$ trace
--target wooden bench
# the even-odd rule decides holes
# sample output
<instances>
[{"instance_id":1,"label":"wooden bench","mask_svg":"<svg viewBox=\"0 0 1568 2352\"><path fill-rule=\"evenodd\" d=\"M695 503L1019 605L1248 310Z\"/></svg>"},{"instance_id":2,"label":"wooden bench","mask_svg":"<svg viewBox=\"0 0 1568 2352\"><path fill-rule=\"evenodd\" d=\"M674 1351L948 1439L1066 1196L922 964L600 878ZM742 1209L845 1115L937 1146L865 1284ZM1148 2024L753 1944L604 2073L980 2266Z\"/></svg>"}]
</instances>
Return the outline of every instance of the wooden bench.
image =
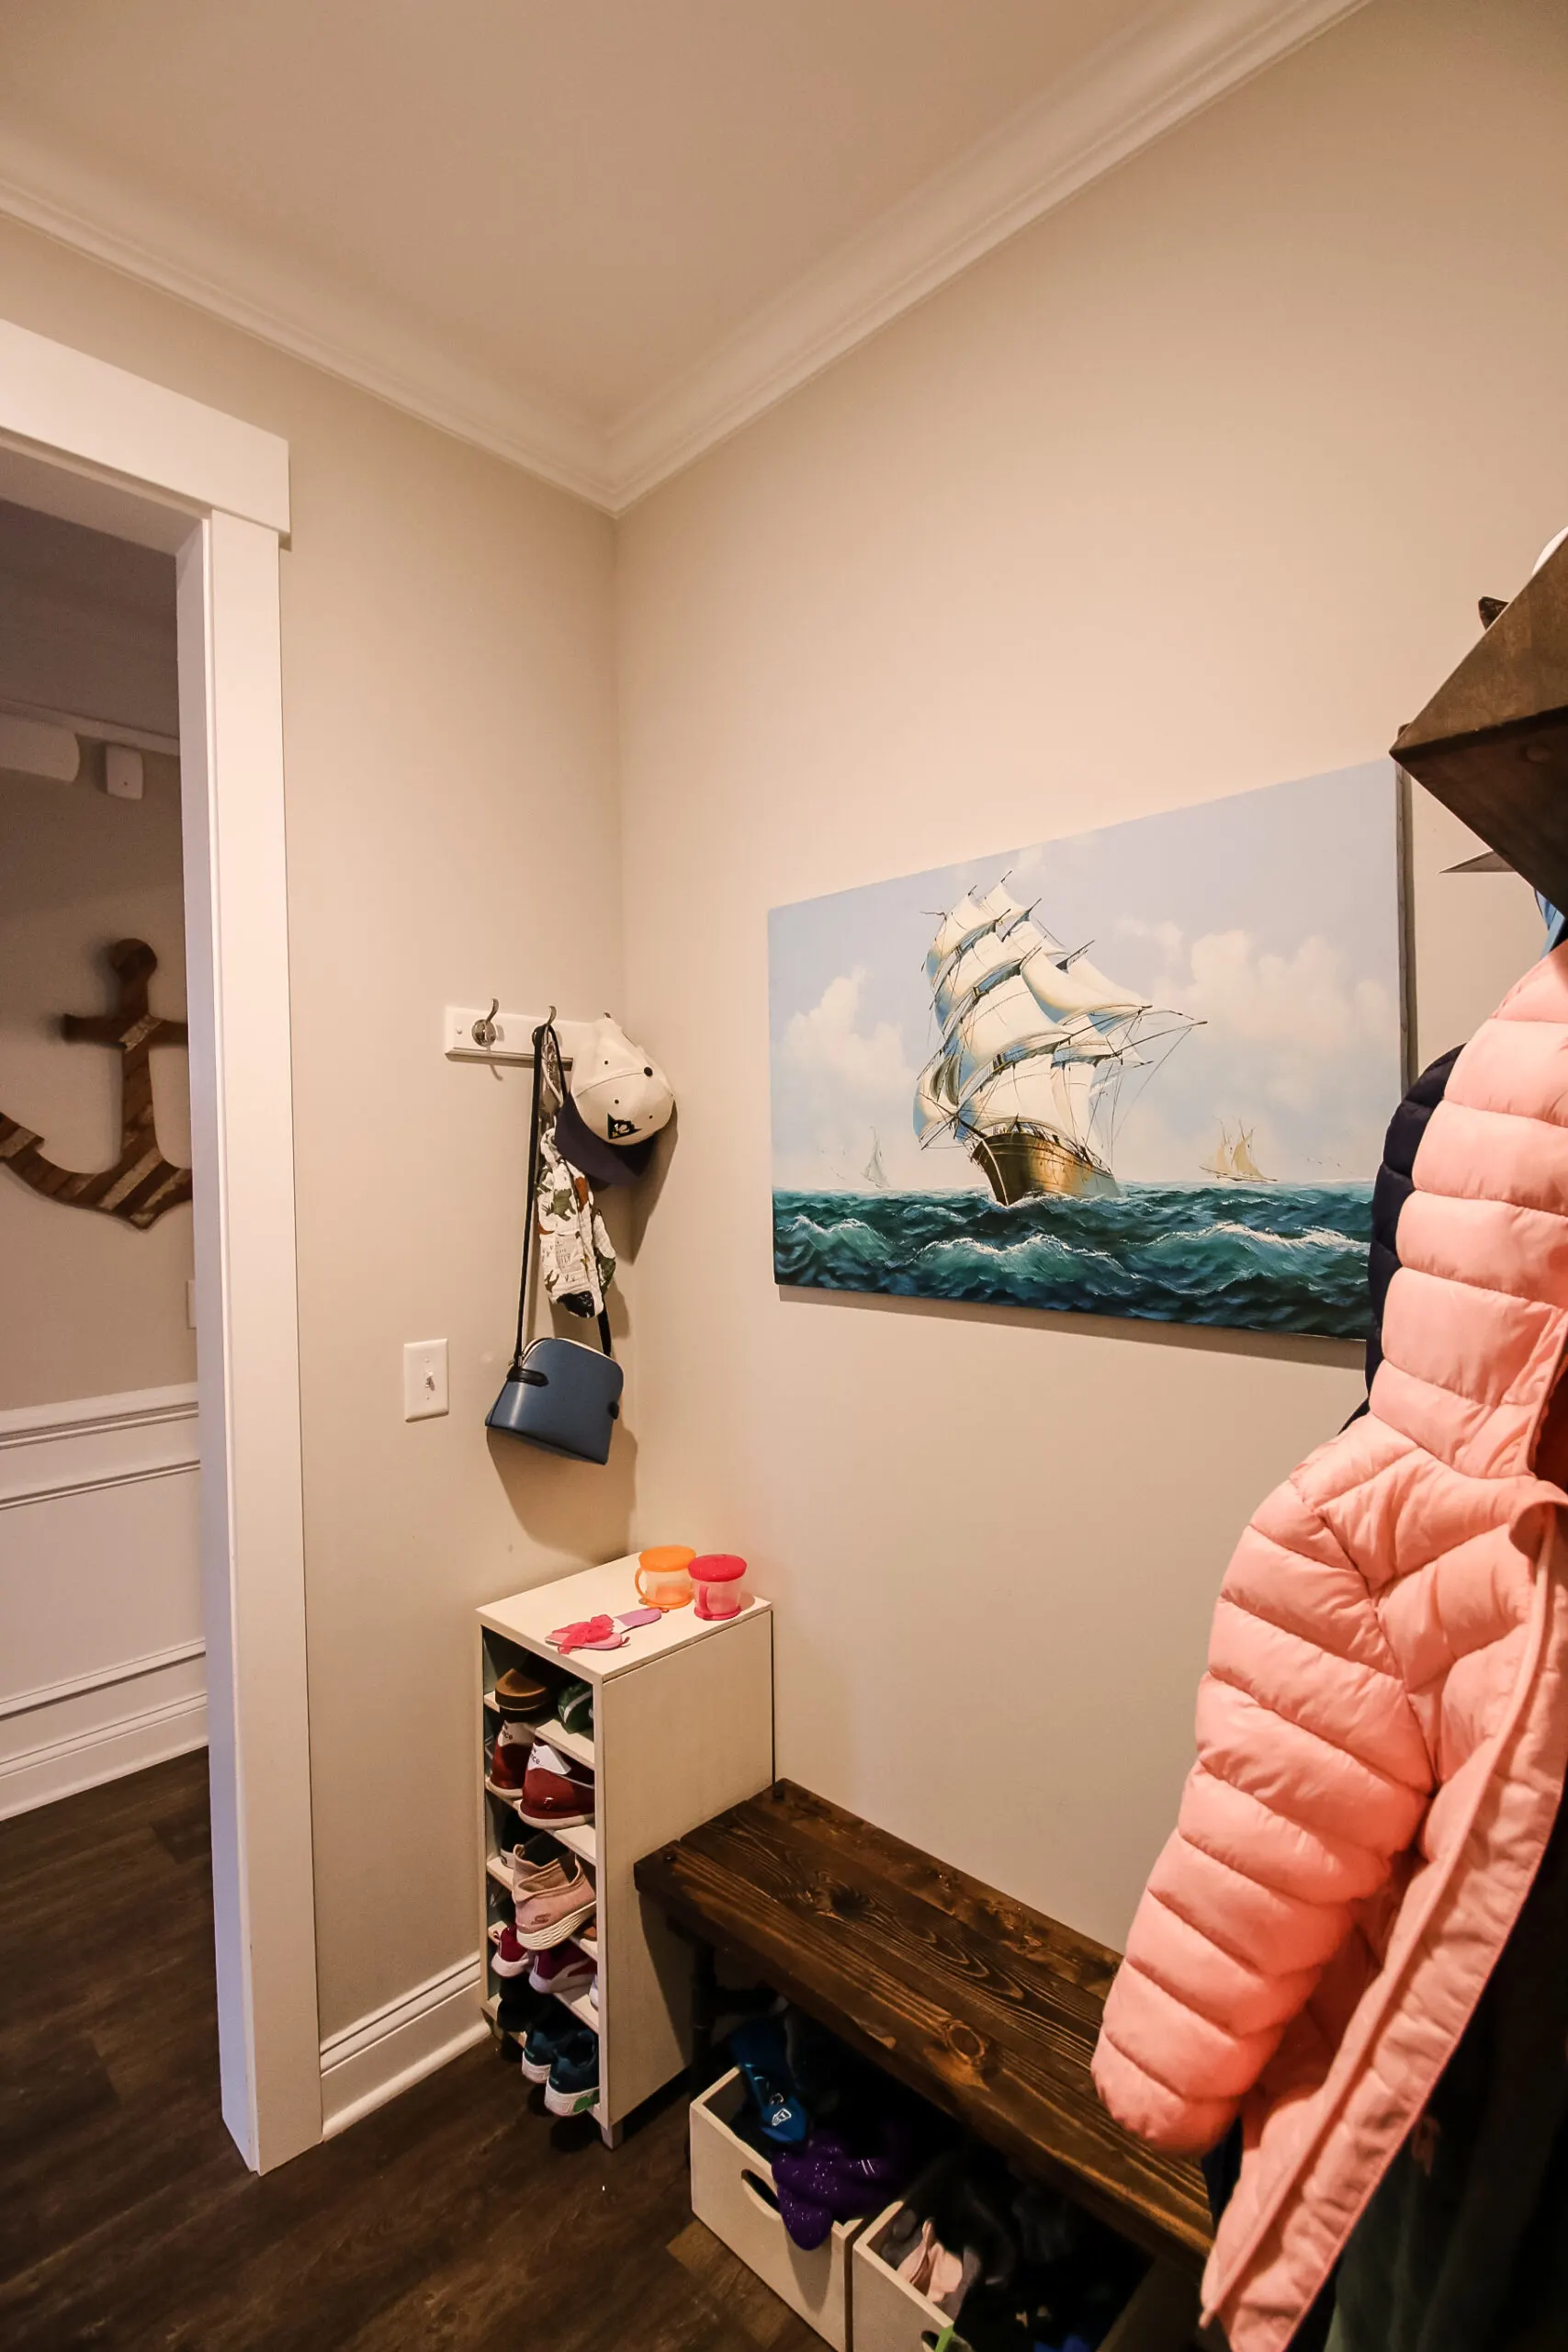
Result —
<instances>
[{"instance_id":1,"label":"wooden bench","mask_svg":"<svg viewBox=\"0 0 1568 2352\"><path fill-rule=\"evenodd\" d=\"M702 1948L744 1953L770 1984L874 2063L1153 2253L1200 2266L1212 2240L1208 2200L1197 2165L1156 2154L1122 2132L1098 2103L1089 2061L1118 1955L790 1782L781 1781L637 1863L637 1888Z\"/></svg>"}]
</instances>

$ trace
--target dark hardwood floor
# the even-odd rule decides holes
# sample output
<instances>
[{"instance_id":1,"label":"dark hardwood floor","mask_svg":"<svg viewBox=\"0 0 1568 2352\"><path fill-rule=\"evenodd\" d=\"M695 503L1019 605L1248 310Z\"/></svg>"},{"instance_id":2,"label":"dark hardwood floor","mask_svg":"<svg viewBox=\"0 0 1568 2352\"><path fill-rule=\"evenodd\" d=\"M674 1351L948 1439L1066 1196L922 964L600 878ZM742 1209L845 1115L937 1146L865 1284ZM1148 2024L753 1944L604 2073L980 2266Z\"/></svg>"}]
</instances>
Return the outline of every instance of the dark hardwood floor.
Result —
<instances>
[{"instance_id":1,"label":"dark hardwood floor","mask_svg":"<svg viewBox=\"0 0 1568 2352\"><path fill-rule=\"evenodd\" d=\"M472 2051L332 2142L258 2181L245 2170L219 2118L205 1758L200 1753L0 1825L0 2341L9 2352L65 2352L77 2346L230 2352L806 2352L819 2340L690 2217L683 2103L678 2088L610 2154L585 2122L555 2122L516 2071L488 2046Z\"/></svg>"}]
</instances>

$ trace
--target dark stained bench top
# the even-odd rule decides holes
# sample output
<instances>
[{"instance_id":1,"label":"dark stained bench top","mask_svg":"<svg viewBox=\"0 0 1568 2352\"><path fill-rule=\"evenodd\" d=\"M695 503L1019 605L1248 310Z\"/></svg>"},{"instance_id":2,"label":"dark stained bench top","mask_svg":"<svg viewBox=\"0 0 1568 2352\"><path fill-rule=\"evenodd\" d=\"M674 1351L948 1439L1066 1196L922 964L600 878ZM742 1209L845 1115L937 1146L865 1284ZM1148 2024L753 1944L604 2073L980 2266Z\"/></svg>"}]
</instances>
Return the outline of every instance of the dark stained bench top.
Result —
<instances>
[{"instance_id":1,"label":"dark stained bench top","mask_svg":"<svg viewBox=\"0 0 1568 2352\"><path fill-rule=\"evenodd\" d=\"M674 1921L706 1943L747 1953L773 1985L867 2056L982 2137L1068 2192L1150 2251L1201 2261L1213 2239L1207 2199L1197 2165L1155 2153L1122 2131L1100 2106L1088 2071L1103 2005L1117 1954L790 1782L783 1781L637 1863L637 1887Z\"/></svg>"}]
</instances>

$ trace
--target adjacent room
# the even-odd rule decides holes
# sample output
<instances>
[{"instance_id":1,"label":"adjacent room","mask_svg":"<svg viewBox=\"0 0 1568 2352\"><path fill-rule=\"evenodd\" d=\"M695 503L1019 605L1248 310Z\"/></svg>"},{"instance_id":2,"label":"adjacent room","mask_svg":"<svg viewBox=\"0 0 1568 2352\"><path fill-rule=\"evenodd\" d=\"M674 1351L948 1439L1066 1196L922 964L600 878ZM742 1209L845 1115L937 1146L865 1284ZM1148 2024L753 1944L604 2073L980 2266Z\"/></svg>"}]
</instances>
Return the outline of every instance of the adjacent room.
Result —
<instances>
[{"instance_id":1,"label":"adjacent room","mask_svg":"<svg viewBox=\"0 0 1568 2352\"><path fill-rule=\"evenodd\" d=\"M1568 2342L1568 12L1559 0L458 0L446 10L63 0L0 19L0 2339L17 2352L1560 2352Z\"/></svg>"}]
</instances>

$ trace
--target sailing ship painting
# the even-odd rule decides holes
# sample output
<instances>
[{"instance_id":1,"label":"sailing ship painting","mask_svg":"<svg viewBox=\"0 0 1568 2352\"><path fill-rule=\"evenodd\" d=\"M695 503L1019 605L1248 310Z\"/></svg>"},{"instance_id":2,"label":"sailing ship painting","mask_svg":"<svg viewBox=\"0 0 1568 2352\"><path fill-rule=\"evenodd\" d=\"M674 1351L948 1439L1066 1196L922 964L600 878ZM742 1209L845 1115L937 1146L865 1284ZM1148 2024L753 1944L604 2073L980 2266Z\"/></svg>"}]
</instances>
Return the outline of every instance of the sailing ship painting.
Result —
<instances>
[{"instance_id":1,"label":"sailing ship painting","mask_svg":"<svg viewBox=\"0 0 1568 2352\"><path fill-rule=\"evenodd\" d=\"M1404 1079L1397 799L1393 768L1382 761L781 909L770 917L774 1265L779 1283L1355 1338L1364 1334L1371 1177Z\"/></svg>"}]
</instances>

